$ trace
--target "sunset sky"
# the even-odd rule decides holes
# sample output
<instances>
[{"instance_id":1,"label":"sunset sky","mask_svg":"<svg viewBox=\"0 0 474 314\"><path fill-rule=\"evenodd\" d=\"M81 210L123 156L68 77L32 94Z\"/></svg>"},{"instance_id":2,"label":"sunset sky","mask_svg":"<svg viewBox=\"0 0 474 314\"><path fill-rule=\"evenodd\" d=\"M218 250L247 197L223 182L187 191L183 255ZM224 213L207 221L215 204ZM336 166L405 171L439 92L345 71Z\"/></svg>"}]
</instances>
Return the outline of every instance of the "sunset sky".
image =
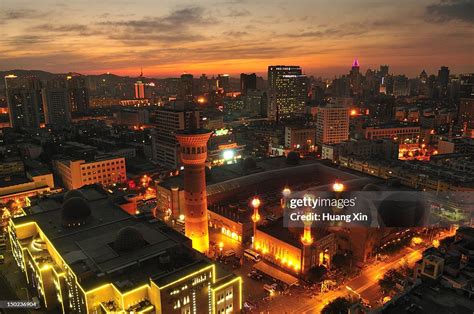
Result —
<instances>
[{"instance_id":1,"label":"sunset sky","mask_svg":"<svg viewBox=\"0 0 474 314\"><path fill-rule=\"evenodd\" d=\"M0 0L0 70L21 69L37 69L55 72L73 71L88 74L97 74L109 71L115 74L137 76L142 66L145 75L158 77L177 76L184 72L199 74L254 72L264 74L269 64L292 64L302 66L306 74L327 77L347 73L354 57L358 58L363 71L384 64L390 64L390 72L416 75L424 69L433 74L441 65L448 65L453 73L474 71L474 0L295 0L291 1L267 0L202 0L198 1L164 0L84 0L78 1L40 0Z\"/></svg>"}]
</instances>

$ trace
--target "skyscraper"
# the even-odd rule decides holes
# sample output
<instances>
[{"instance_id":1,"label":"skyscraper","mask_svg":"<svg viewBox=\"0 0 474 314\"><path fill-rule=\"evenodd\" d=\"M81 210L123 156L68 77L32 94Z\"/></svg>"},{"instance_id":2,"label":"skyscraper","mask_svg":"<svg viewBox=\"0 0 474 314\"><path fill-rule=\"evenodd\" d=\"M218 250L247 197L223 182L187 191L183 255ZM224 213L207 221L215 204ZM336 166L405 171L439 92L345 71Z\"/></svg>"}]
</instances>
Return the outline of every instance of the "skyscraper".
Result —
<instances>
[{"instance_id":1,"label":"skyscraper","mask_svg":"<svg viewBox=\"0 0 474 314\"><path fill-rule=\"evenodd\" d=\"M41 96L40 81L35 78L20 78L14 75L7 75L5 78L6 93L9 112L10 124L12 128L37 128L40 126L41 116L40 118Z\"/></svg>"},{"instance_id":2,"label":"skyscraper","mask_svg":"<svg viewBox=\"0 0 474 314\"><path fill-rule=\"evenodd\" d=\"M449 76L450 72L448 67L444 66L442 66L438 72L438 89L439 97L443 98L447 96L448 85L449 81Z\"/></svg>"},{"instance_id":3,"label":"skyscraper","mask_svg":"<svg viewBox=\"0 0 474 314\"><path fill-rule=\"evenodd\" d=\"M317 120L316 141L317 145L328 144L336 144L348 140L349 132L349 117L350 115L348 107L338 105L330 104L328 106L322 107L318 110Z\"/></svg>"},{"instance_id":4,"label":"skyscraper","mask_svg":"<svg viewBox=\"0 0 474 314\"><path fill-rule=\"evenodd\" d=\"M224 93L230 91L230 79L228 74L218 74L217 81L217 87L218 89L222 89Z\"/></svg>"},{"instance_id":5,"label":"skyscraper","mask_svg":"<svg viewBox=\"0 0 474 314\"><path fill-rule=\"evenodd\" d=\"M86 85L86 81L85 77L79 74L75 73L71 73L71 74L67 76L67 82L66 80L70 108L70 112L79 112L83 113L88 111L89 107L89 89Z\"/></svg>"},{"instance_id":6,"label":"skyscraper","mask_svg":"<svg viewBox=\"0 0 474 314\"><path fill-rule=\"evenodd\" d=\"M182 74L180 79L178 95L180 99L185 101L186 102L193 102L194 79L192 74Z\"/></svg>"},{"instance_id":7,"label":"skyscraper","mask_svg":"<svg viewBox=\"0 0 474 314\"><path fill-rule=\"evenodd\" d=\"M206 130L198 127L197 119L193 112L190 117L189 122L189 127L184 130L176 132L176 137L180 145L180 152L181 160L184 165L185 222L185 235L192 240L192 244L193 248L201 252L206 252L209 248L207 201L205 170L205 164L207 157L207 143L213 131Z\"/></svg>"},{"instance_id":8,"label":"skyscraper","mask_svg":"<svg viewBox=\"0 0 474 314\"><path fill-rule=\"evenodd\" d=\"M156 129L152 130L152 151L153 159L157 161L162 166L172 169L178 168L180 161L178 151L178 142L173 134L177 131L189 128L189 118L192 113L193 112L185 108L183 110L169 108L171 109L160 109L155 112L155 119ZM196 122L200 127L202 124L198 110L194 115Z\"/></svg>"},{"instance_id":9,"label":"skyscraper","mask_svg":"<svg viewBox=\"0 0 474 314\"><path fill-rule=\"evenodd\" d=\"M47 87L42 89L42 98L45 121L46 124L62 125L67 124L71 122L71 115L69 102L67 88L66 90L65 82L50 82Z\"/></svg>"},{"instance_id":10,"label":"skyscraper","mask_svg":"<svg viewBox=\"0 0 474 314\"><path fill-rule=\"evenodd\" d=\"M257 89L257 78L255 73L249 74L241 73L240 78L241 94L243 95L247 95L248 90L253 90Z\"/></svg>"},{"instance_id":11,"label":"skyscraper","mask_svg":"<svg viewBox=\"0 0 474 314\"><path fill-rule=\"evenodd\" d=\"M349 75L350 79L351 91L353 95L360 95L362 91L362 85L361 87L362 80L362 76L360 72L360 67L358 59L354 59L351 70Z\"/></svg>"},{"instance_id":12,"label":"skyscraper","mask_svg":"<svg viewBox=\"0 0 474 314\"><path fill-rule=\"evenodd\" d=\"M307 96L307 77L302 74L302 69L298 66L291 66L278 65L276 66L268 66L268 73L269 95L267 113L268 119L277 120L303 114Z\"/></svg>"},{"instance_id":13,"label":"skyscraper","mask_svg":"<svg viewBox=\"0 0 474 314\"><path fill-rule=\"evenodd\" d=\"M135 83L135 98L137 99L141 99L145 98L145 84L140 80Z\"/></svg>"}]
</instances>

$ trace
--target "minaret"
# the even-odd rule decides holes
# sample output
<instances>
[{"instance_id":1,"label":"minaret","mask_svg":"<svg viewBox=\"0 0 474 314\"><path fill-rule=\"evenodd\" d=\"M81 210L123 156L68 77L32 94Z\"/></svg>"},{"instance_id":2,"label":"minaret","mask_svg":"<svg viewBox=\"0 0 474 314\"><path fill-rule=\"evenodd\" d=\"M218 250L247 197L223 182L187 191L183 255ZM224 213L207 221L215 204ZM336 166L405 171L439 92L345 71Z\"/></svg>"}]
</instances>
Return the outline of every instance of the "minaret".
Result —
<instances>
[{"instance_id":1,"label":"minaret","mask_svg":"<svg viewBox=\"0 0 474 314\"><path fill-rule=\"evenodd\" d=\"M207 156L207 144L212 132L198 127L198 119L194 111L190 116L189 124L189 128L181 131L177 131L175 135L180 145L180 151L181 161L184 165L184 187L185 231L185 235L191 239L193 248L203 253L208 251L209 246L208 223L206 182L205 177L205 164Z\"/></svg>"},{"instance_id":2,"label":"minaret","mask_svg":"<svg viewBox=\"0 0 474 314\"><path fill-rule=\"evenodd\" d=\"M260 205L260 200L256 197L252 199L251 204L254 210L252 215L251 218L253 222L253 238L252 245L254 249L256 245L255 241L256 239L256 233L257 225L261 218L258 210Z\"/></svg>"},{"instance_id":3,"label":"minaret","mask_svg":"<svg viewBox=\"0 0 474 314\"><path fill-rule=\"evenodd\" d=\"M307 273L311 267L311 244L312 246L314 240L311 233L311 229L312 221L310 220L306 220L302 223L304 223L304 230L303 234L301 238L301 242L303 245L303 254L301 262L301 269L302 273ZM311 210L307 209L305 214L311 213Z\"/></svg>"}]
</instances>

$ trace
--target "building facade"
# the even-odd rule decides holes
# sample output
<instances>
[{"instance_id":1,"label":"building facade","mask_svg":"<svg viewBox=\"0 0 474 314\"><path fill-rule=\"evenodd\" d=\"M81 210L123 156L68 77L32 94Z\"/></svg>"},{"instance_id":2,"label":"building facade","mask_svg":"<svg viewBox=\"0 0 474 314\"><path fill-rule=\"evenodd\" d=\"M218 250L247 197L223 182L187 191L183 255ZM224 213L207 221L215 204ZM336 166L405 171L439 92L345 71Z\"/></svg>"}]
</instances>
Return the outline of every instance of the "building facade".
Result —
<instances>
[{"instance_id":1,"label":"building facade","mask_svg":"<svg viewBox=\"0 0 474 314\"><path fill-rule=\"evenodd\" d=\"M119 182L122 182L126 180L126 169L125 158L121 157L110 156L91 161L81 160L53 160L53 166L54 170L61 179L65 187L70 190L73 189L77 189L85 185L100 183L104 186Z\"/></svg>"}]
</instances>

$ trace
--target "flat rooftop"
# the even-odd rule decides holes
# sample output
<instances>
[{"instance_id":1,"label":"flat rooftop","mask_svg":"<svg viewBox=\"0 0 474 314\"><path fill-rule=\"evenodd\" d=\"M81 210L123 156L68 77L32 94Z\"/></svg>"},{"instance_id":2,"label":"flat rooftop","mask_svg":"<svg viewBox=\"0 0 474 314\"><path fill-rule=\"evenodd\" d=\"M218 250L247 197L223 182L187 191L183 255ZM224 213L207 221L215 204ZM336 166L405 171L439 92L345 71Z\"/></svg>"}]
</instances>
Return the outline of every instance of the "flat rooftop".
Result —
<instances>
[{"instance_id":1,"label":"flat rooftop","mask_svg":"<svg viewBox=\"0 0 474 314\"><path fill-rule=\"evenodd\" d=\"M76 227L64 227L62 223L62 194L57 195L43 199L37 199L31 207L27 209L29 215L14 219L15 225L35 221L68 265L81 280L81 284L86 291L105 283L113 283L123 292L148 282L151 278L155 278L161 284L190 271L197 264L201 263L210 265L209 261L202 255L190 248L191 243L189 239L168 227L161 221L147 217L137 217L129 215L111 201L104 192L94 186L89 186L81 190L91 207L91 217L84 225ZM117 250L115 245L119 231L127 227L131 227L139 231L145 242L143 246L137 246L132 250L123 251ZM22 240L27 244L33 238Z\"/></svg>"}]
</instances>

